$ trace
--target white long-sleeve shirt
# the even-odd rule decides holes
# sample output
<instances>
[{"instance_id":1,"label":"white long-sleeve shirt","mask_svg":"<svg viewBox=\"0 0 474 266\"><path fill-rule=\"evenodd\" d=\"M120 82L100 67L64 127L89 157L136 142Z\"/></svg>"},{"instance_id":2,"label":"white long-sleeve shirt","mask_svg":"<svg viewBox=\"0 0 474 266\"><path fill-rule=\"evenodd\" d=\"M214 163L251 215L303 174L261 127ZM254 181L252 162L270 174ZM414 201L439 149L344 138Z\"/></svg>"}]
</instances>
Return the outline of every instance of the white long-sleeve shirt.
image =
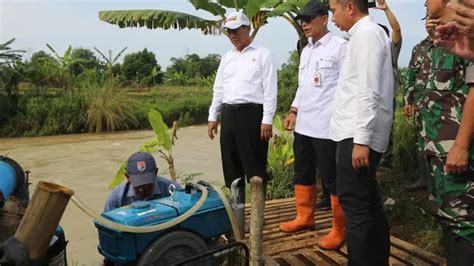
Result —
<instances>
[{"instance_id":1,"label":"white long-sleeve shirt","mask_svg":"<svg viewBox=\"0 0 474 266\"><path fill-rule=\"evenodd\" d=\"M319 40L313 43L310 39L308 44L301 53L298 76L298 88L292 106L298 108L295 130L297 133L314 138L329 139L329 126L332 110L332 105L341 67L345 56L345 51L347 42L343 39L335 36L330 33L328 33ZM320 79L317 83L315 78L319 73Z\"/></svg>"},{"instance_id":2,"label":"white long-sleeve shirt","mask_svg":"<svg viewBox=\"0 0 474 266\"><path fill-rule=\"evenodd\" d=\"M214 84L213 97L212 103L209 109L209 114L208 121L217 121L223 103L230 104L235 104L252 103L263 104L263 114L262 123L271 125L276 110L277 98L277 70L274 64L273 56L269 50L252 43L240 52L234 49L226 53L221 60L216 76Z\"/></svg>"},{"instance_id":3,"label":"white long-sleeve shirt","mask_svg":"<svg viewBox=\"0 0 474 266\"><path fill-rule=\"evenodd\" d=\"M387 149L392 122L393 108L393 75L390 46L390 42L382 28L373 22L370 17L366 16L358 21L349 31L350 38L347 49L346 57L344 61L334 101L334 106L330 126L331 139L338 141L349 138L353 138L355 144L367 145L375 151L382 153Z\"/></svg>"}]
</instances>

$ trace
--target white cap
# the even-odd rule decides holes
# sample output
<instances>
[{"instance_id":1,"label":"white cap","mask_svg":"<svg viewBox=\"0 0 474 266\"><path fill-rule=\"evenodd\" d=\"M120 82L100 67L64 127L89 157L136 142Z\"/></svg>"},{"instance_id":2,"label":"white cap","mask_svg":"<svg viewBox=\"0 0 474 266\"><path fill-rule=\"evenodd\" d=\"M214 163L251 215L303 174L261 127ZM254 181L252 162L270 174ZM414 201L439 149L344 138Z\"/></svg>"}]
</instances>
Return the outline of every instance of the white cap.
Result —
<instances>
[{"instance_id":1,"label":"white cap","mask_svg":"<svg viewBox=\"0 0 474 266\"><path fill-rule=\"evenodd\" d=\"M231 29L236 29L244 25L247 26L251 25L247 16L241 12L231 12L227 17L224 26L224 28Z\"/></svg>"}]
</instances>

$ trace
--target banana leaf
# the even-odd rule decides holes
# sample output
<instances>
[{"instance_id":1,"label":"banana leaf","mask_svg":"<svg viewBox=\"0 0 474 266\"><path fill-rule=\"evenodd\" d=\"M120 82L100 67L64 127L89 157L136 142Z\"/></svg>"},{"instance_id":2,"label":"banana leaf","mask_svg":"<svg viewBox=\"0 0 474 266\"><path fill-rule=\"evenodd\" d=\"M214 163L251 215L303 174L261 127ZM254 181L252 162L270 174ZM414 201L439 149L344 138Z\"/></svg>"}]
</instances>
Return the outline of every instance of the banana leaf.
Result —
<instances>
[{"instance_id":1,"label":"banana leaf","mask_svg":"<svg viewBox=\"0 0 474 266\"><path fill-rule=\"evenodd\" d=\"M172 11L156 10L114 10L110 11L99 11L99 19L111 24L117 25L121 28L144 27L151 29L161 28L166 30L169 29L198 29L207 34L220 34L221 20L209 20L196 16L190 14Z\"/></svg>"}]
</instances>

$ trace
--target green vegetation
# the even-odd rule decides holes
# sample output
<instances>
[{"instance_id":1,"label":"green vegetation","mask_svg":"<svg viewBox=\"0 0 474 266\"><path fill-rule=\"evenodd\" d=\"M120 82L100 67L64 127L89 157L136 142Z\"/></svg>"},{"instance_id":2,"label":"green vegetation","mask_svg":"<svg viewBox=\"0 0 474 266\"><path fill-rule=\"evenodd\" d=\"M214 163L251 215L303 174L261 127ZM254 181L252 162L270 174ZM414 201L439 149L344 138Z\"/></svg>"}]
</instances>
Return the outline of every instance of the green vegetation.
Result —
<instances>
[{"instance_id":1,"label":"green vegetation","mask_svg":"<svg viewBox=\"0 0 474 266\"><path fill-rule=\"evenodd\" d=\"M184 126L206 122L208 109L212 96L211 89L220 58L217 54L201 58L195 54L180 58L173 58L172 63L163 74L157 62L155 54L146 50L125 55L123 63L119 63L119 59L124 53L125 47L114 57L109 49L108 56L96 48L97 56L93 51L83 48L68 47L61 56L51 45L47 44L48 52L42 51L35 52L29 60L22 60L22 52L10 49L13 39L0 45L0 136L33 136L149 128L147 116L149 110L154 108L163 114L165 123L170 127L175 120ZM172 77L179 75L179 82L174 82ZM162 85L166 76L166 85Z\"/></svg>"}]
</instances>

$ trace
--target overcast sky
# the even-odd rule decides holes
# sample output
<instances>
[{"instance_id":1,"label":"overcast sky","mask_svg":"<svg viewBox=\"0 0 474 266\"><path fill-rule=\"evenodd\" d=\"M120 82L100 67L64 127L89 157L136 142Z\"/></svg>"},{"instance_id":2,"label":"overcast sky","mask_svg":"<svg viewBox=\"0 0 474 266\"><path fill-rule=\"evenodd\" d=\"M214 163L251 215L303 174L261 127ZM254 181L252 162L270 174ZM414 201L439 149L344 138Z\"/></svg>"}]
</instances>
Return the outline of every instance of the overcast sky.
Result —
<instances>
[{"instance_id":1,"label":"overcast sky","mask_svg":"<svg viewBox=\"0 0 474 266\"><path fill-rule=\"evenodd\" d=\"M94 46L105 52L110 49L116 54L124 47L128 47L127 53L139 51L145 48L155 53L159 64L166 68L171 57L181 57L190 53L195 53L201 56L205 56L210 53L222 54L233 47L225 36L204 36L199 30L150 30L145 28L121 29L116 26L98 20L98 12L102 10L151 9L173 10L209 17L207 12L193 10L193 6L186 0L47 0L0 0L0 44L12 38L17 38L12 48L26 50L27 58L34 52L40 50L47 50L46 43L51 44L61 55L69 45L92 49ZM389 5L400 21L404 40L399 62L401 66L407 66L412 47L426 36L421 18L425 15L424 0L388 0ZM278 65L286 62L290 52L294 49L297 39L297 35L294 29L285 20L277 18L270 20L268 24L261 29L256 38L257 43L271 50L275 55ZM377 22L389 25L383 12L379 10L370 10ZM330 30L337 35L345 36L345 34L336 29L330 21Z\"/></svg>"}]
</instances>

